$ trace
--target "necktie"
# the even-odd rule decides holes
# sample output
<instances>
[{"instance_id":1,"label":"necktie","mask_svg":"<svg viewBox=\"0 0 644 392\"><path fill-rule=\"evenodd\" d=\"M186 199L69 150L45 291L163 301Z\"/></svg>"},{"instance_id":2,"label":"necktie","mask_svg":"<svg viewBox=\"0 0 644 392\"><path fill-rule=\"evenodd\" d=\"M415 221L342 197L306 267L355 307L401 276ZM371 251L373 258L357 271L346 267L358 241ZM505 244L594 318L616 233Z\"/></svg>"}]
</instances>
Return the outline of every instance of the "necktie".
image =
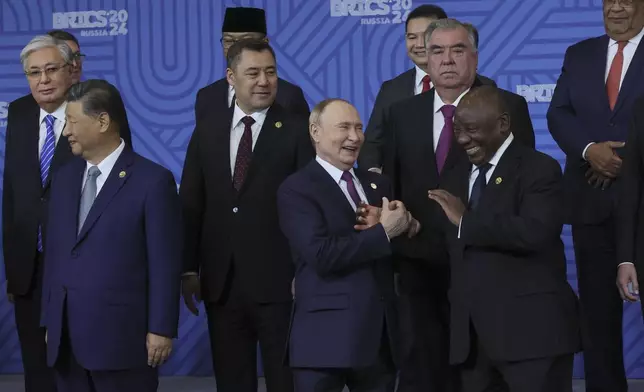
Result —
<instances>
[{"instance_id":1,"label":"necktie","mask_svg":"<svg viewBox=\"0 0 644 392\"><path fill-rule=\"evenodd\" d=\"M471 210L475 209L478 204L485 189L487 184L486 175L492 165L490 163L486 163L478 167L478 176L475 181L473 185L469 201L469 209Z\"/></svg>"},{"instance_id":2,"label":"necktie","mask_svg":"<svg viewBox=\"0 0 644 392\"><path fill-rule=\"evenodd\" d=\"M101 173L97 166L91 166L88 171L86 180L81 196L79 212L78 233L80 233L86 218L91 208L96 197L97 191L97 186L96 182L97 178Z\"/></svg>"},{"instance_id":3,"label":"necktie","mask_svg":"<svg viewBox=\"0 0 644 392\"><path fill-rule=\"evenodd\" d=\"M422 79L422 93L423 93L430 90L431 87L430 86L431 80L429 76L430 75L425 75Z\"/></svg>"},{"instance_id":4,"label":"necktie","mask_svg":"<svg viewBox=\"0 0 644 392\"><path fill-rule=\"evenodd\" d=\"M244 125L244 131L238 147L233 177L233 186L238 192L241 188L252 157L252 131L251 127L256 121L248 115L240 120Z\"/></svg>"},{"instance_id":5,"label":"necktie","mask_svg":"<svg viewBox=\"0 0 644 392\"><path fill-rule=\"evenodd\" d=\"M46 134L45 139L40 156L40 165L41 183L44 189L47 180L55 149L55 136L54 129L55 117L51 115L47 115L44 120L46 124ZM39 252L43 252L42 228L39 224L37 238L37 248Z\"/></svg>"},{"instance_id":6,"label":"necktie","mask_svg":"<svg viewBox=\"0 0 644 392\"><path fill-rule=\"evenodd\" d=\"M342 175L341 179L345 181L347 185L348 192L356 207L356 208L360 205L361 199L358 193L353 180L353 177L349 171L344 171Z\"/></svg>"},{"instance_id":7,"label":"necktie","mask_svg":"<svg viewBox=\"0 0 644 392\"><path fill-rule=\"evenodd\" d=\"M436 149L435 155L438 172L441 173L451 146L453 137L453 118L456 107L452 105L444 105L440 110L444 117L445 123L442 129Z\"/></svg>"},{"instance_id":8,"label":"necktie","mask_svg":"<svg viewBox=\"0 0 644 392\"><path fill-rule=\"evenodd\" d=\"M619 90L624 60L624 56L623 51L628 42L629 41L620 41L618 44L618 50L612 62L606 82L606 86L609 103L611 110L613 110L617 101Z\"/></svg>"}]
</instances>

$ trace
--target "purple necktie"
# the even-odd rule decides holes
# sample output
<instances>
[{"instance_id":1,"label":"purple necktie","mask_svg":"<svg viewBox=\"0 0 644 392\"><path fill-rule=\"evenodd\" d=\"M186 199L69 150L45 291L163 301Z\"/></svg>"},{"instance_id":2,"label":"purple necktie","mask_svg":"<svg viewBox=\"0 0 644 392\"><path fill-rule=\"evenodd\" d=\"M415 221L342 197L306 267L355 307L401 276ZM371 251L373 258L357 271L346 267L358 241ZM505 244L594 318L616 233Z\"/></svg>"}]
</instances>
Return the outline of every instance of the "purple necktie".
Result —
<instances>
[{"instance_id":1,"label":"purple necktie","mask_svg":"<svg viewBox=\"0 0 644 392\"><path fill-rule=\"evenodd\" d=\"M353 177L349 171L344 171L341 178L343 180L347 183L347 187L349 194L351 197L356 207L356 208L360 205L361 199L358 193L354 183L353 181Z\"/></svg>"},{"instance_id":2,"label":"purple necktie","mask_svg":"<svg viewBox=\"0 0 644 392\"><path fill-rule=\"evenodd\" d=\"M441 173L451 146L453 137L453 118L456 107L452 105L443 105L440 110L444 116L445 122L441 132L435 153L438 172Z\"/></svg>"},{"instance_id":3,"label":"purple necktie","mask_svg":"<svg viewBox=\"0 0 644 392\"><path fill-rule=\"evenodd\" d=\"M238 191L240 190L244 181L252 156L252 131L251 126L256 122L251 116L246 116L241 119L241 121L244 125L244 131L238 147L233 177L233 186Z\"/></svg>"}]
</instances>

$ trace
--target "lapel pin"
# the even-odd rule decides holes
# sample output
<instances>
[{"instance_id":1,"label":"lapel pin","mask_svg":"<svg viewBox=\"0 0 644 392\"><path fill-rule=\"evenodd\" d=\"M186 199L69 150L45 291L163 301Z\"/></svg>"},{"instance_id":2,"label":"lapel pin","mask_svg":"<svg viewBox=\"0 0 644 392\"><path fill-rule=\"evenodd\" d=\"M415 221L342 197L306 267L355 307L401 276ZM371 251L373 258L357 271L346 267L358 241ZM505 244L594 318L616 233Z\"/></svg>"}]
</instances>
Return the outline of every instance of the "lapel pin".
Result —
<instances>
[{"instance_id":1,"label":"lapel pin","mask_svg":"<svg viewBox=\"0 0 644 392\"><path fill-rule=\"evenodd\" d=\"M371 185L371 188L375 190L376 188L377 190L377 185L374 183L369 184Z\"/></svg>"},{"instance_id":2,"label":"lapel pin","mask_svg":"<svg viewBox=\"0 0 644 392\"><path fill-rule=\"evenodd\" d=\"M121 178L124 178L126 176L126 172L125 171L121 171L119 174L120 179Z\"/></svg>"},{"instance_id":3,"label":"lapel pin","mask_svg":"<svg viewBox=\"0 0 644 392\"><path fill-rule=\"evenodd\" d=\"M495 184L497 185L501 184L503 180L502 179L501 177L497 177L495 180Z\"/></svg>"},{"instance_id":4,"label":"lapel pin","mask_svg":"<svg viewBox=\"0 0 644 392\"><path fill-rule=\"evenodd\" d=\"M278 127L278 129L282 127L282 122L278 121L276 122L274 123L276 124L274 124L277 129Z\"/></svg>"}]
</instances>

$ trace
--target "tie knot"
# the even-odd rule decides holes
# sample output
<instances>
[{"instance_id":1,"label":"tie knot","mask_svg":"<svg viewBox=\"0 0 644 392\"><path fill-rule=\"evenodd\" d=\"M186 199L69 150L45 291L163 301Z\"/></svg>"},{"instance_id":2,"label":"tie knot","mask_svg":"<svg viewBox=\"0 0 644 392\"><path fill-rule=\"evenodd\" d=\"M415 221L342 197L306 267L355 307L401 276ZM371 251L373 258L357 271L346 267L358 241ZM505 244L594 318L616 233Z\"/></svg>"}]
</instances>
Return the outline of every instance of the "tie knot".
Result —
<instances>
[{"instance_id":1,"label":"tie knot","mask_svg":"<svg viewBox=\"0 0 644 392\"><path fill-rule=\"evenodd\" d=\"M445 105L440 108L440 110L446 120L450 120L453 118L456 108L454 105Z\"/></svg>"},{"instance_id":2,"label":"tie knot","mask_svg":"<svg viewBox=\"0 0 644 392\"><path fill-rule=\"evenodd\" d=\"M485 175L487 172L492 166L493 165L488 162L487 163L481 164L481 165L477 167L479 171L480 174Z\"/></svg>"},{"instance_id":3,"label":"tie knot","mask_svg":"<svg viewBox=\"0 0 644 392\"><path fill-rule=\"evenodd\" d=\"M96 166L91 166L88 170L88 178L94 178L98 177L101 173L100 169Z\"/></svg>"},{"instance_id":4,"label":"tie knot","mask_svg":"<svg viewBox=\"0 0 644 392\"><path fill-rule=\"evenodd\" d=\"M630 41L618 41L618 52L624 51L623 50L628 43Z\"/></svg>"},{"instance_id":5,"label":"tie knot","mask_svg":"<svg viewBox=\"0 0 644 392\"><path fill-rule=\"evenodd\" d=\"M348 183L351 182L353 182L353 178L351 173L348 171L344 171L341 177L341 179Z\"/></svg>"},{"instance_id":6,"label":"tie knot","mask_svg":"<svg viewBox=\"0 0 644 392\"><path fill-rule=\"evenodd\" d=\"M241 121L244 125L249 127L253 125L255 122L255 121L252 117L248 116L246 116L242 118Z\"/></svg>"},{"instance_id":7,"label":"tie knot","mask_svg":"<svg viewBox=\"0 0 644 392\"><path fill-rule=\"evenodd\" d=\"M422 79L422 82L425 84L429 84L431 81L431 79L429 75L425 75Z\"/></svg>"},{"instance_id":8,"label":"tie knot","mask_svg":"<svg viewBox=\"0 0 644 392\"><path fill-rule=\"evenodd\" d=\"M53 115L49 114L50 115L46 115L44 119L48 127L53 127L54 123L56 119Z\"/></svg>"}]
</instances>

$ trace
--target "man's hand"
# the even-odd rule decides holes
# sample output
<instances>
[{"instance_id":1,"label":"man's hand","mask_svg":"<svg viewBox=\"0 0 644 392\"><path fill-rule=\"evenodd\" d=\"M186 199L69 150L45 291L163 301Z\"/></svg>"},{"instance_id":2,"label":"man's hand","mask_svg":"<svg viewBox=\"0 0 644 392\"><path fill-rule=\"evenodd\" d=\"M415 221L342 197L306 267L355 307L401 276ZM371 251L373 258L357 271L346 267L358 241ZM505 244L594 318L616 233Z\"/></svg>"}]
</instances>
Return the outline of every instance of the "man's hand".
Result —
<instances>
[{"instance_id":1,"label":"man's hand","mask_svg":"<svg viewBox=\"0 0 644 392\"><path fill-rule=\"evenodd\" d=\"M421 229L421 225L415 218L411 217L411 221L409 226L408 235L409 238L412 238L418 234L418 233Z\"/></svg>"},{"instance_id":2,"label":"man's hand","mask_svg":"<svg viewBox=\"0 0 644 392\"><path fill-rule=\"evenodd\" d=\"M600 188L603 190L607 189L612 184L612 179L602 175L596 171L591 167L589 167L585 174L588 184L595 188Z\"/></svg>"},{"instance_id":3,"label":"man's hand","mask_svg":"<svg viewBox=\"0 0 644 392\"><path fill-rule=\"evenodd\" d=\"M181 286L183 299L186 306L193 315L200 315L197 307L200 302L201 304L201 294L199 278L197 275L186 275L182 277L182 284Z\"/></svg>"},{"instance_id":4,"label":"man's hand","mask_svg":"<svg viewBox=\"0 0 644 392\"><path fill-rule=\"evenodd\" d=\"M623 142L608 141L590 145L586 151L586 155L585 157L595 171L605 177L613 179L618 176L621 168L622 162L621 158L615 153L614 149L624 147L625 143Z\"/></svg>"},{"instance_id":5,"label":"man's hand","mask_svg":"<svg viewBox=\"0 0 644 392\"><path fill-rule=\"evenodd\" d=\"M163 364L168 358L172 350L172 339L151 333L148 333L146 339L146 345L148 353L148 365L154 368L158 366Z\"/></svg>"},{"instance_id":6,"label":"man's hand","mask_svg":"<svg viewBox=\"0 0 644 392\"><path fill-rule=\"evenodd\" d=\"M637 302L639 295L639 287L636 270L634 264L626 263L628 264L623 264L618 267L617 280L617 284L619 291L620 295L624 301ZM633 292L630 291L628 286L632 282L632 288Z\"/></svg>"},{"instance_id":7,"label":"man's hand","mask_svg":"<svg viewBox=\"0 0 644 392\"><path fill-rule=\"evenodd\" d=\"M383 225L385 231L390 239L394 238L407 231L409 227L411 219L411 215L406 209L403 203L398 201L390 202L385 196L382 203L383 207L381 210L379 223Z\"/></svg>"},{"instance_id":8,"label":"man's hand","mask_svg":"<svg viewBox=\"0 0 644 392\"><path fill-rule=\"evenodd\" d=\"M466 210L466 208L462 201L445 190L438 189L428 191L428 197L439 204L452 224L458 226Z\"/></svg>"},{"instance_id":9,"label":"man's hand","mask_svg":"<svg viewBox=\"0 0 644 392\"><path fill-rule=\"evenodd\" d=\"M364 202L361 202L356 211L356 225L353 225L355 229L360 231L365 230L379 223L381 212L381 208L376 207L368 204Z\"/></svg>"}]
</instances>

